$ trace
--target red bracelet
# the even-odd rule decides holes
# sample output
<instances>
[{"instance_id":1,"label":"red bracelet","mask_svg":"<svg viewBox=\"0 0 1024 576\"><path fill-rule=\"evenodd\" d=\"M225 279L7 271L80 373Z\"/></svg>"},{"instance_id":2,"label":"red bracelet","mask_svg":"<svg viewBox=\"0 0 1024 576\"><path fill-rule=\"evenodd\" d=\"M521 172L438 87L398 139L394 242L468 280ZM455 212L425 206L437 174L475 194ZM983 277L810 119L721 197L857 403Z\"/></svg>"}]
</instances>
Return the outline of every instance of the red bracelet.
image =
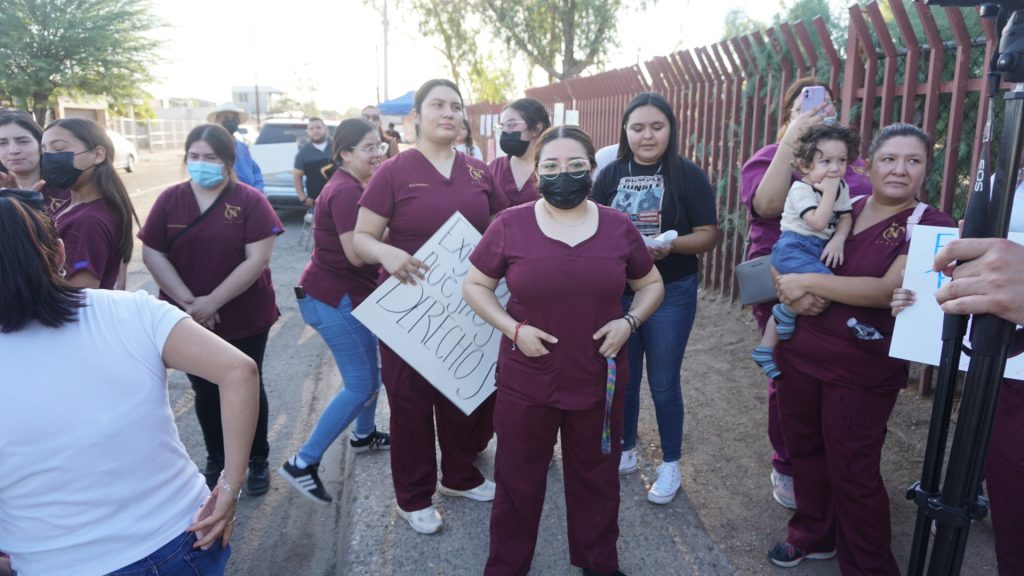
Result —
<instances>
[{"instance_id":1,"label":"red bracelet","mask_svg":"<svg viewBox=\"0 0 1024 576\"><path fill-rule=\"evenodd\" d=\"M512 350L517 350L517 345L518 335L521 327L530 323L526 320L524 320L519 322L515 325L514 334L512 342Z\"/></svg>"}]
</instances>

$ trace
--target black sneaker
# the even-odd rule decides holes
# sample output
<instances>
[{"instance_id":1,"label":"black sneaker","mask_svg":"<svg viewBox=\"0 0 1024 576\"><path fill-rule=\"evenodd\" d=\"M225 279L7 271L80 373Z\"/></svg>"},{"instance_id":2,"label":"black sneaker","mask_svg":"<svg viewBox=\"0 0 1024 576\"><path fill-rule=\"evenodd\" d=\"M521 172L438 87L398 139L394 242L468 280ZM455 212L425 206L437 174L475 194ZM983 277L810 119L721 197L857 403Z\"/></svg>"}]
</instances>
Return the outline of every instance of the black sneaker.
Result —
<instances>
[{"instance_id":1,"label":"black sneaker","mask_svg":"<svg viewBox=\"0 0 1024 576\"><path fill-rule=\"evenodd\" d=\"M787 541L782 541L776 543L769 552L768 556L771 562L777 566L788 568L796 566L806 559L811 560L828 560L836 557L836 550L824 552L807 553Z\"/></svg>"},{"instance_id":2,"label":"black sneaker","mask_svg":"<svg viewBox=\"0 0 1024 576\"><path fill-rule=\"evenodd\" d=\"M246 479L245 488L246 493L252 496L257 496L262 495L269 491L270 483L269 467L266 459L261 457L251 458L249 463L248 474Z\"/></svg>"},{"instance_id":3,"label":"black sneaker","mask_svg":"<svg viewBox=\"0 0 1024 576\"><path fill-rule=\"evenodd\" d=\"M318 465L314 464L301 469L290 460L284 463L278 470L279 475L308 499L319 504L326 505L332 503L332 498L325 489L318 475Z\"/></svg>"},{"instance_id":4,"label":"black sneaker","mask_svg":"<svg viewBox=\"0 0 1024 576\"><path fill-rule=\"evenodd\" d=\"M363 438L358 440L350 437L350 446L354 453L358 453L366 451L377 450L383 450L390 449L390 438L389 434L381 432L375 429L373 433Z\"/></svg>"},{"instance_id":5,"label":"black sneaker","mask_svg":"<svg viewBox=\"0 0 1024 576\"><path fill-rule=\"evenodd\" d=\"M609 573L603 573L597 572L583 567L582 572L584 576L627 576L619 570Z\"/></svg>"}]
</instances>

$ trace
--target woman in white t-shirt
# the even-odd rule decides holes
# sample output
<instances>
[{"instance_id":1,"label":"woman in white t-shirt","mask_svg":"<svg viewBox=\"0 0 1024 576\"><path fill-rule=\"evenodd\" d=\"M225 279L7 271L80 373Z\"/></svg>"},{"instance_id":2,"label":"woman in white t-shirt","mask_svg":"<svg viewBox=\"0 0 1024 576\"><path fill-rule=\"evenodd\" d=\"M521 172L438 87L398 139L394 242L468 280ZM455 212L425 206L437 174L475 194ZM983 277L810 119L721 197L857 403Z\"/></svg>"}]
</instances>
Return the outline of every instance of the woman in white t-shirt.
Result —
<instances>
[{"instance_id":1,"label":"woman in white t-shirt","mask_svg":"<svg viewBox=\"0 0 1024 576\"><path fill-rule=\"evenodd\" d=\"M63 277L64 249L49 218L32 208L31 197L22 191L0 190L0 313L0 549L10 555L11 568L21 576L135 574L159 561L162 574L222 575L230 553L228 544L235 527L235 508L256 423L258 386L255 364L248 357L197 324L183 312L146 294L73 288ZM226 467L212 494L179 439L166 389L166 368L197 374L220 385L226 453Z\"/></svg>"},{"instance_id":2,"label":"woman in white t-shirt","mask_svg":"<svg viewBox=\"0 0 1024 576\"><path fill-rule=\"evenodd\" d=\"M483 162L484 158L482 151L477 145L473 143L472 134L472 129L469 120L463 118L463 124L458 134L454 148L458 151L464 153Z\"/></svg>"}]
</instances>

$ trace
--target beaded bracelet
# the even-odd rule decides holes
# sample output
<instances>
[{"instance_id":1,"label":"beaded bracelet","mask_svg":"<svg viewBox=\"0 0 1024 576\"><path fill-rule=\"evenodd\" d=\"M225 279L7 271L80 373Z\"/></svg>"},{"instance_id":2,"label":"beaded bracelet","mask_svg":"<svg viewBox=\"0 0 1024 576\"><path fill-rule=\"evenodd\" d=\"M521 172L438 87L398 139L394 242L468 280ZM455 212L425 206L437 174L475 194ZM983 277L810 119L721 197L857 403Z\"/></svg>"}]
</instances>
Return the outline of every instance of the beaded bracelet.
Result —
<instances>
[{"instance_id":1,"label":"beaded bracelet","mask_svg":"<svg viewBox=\"0 0 1024 576\"><path fill-rule=\"evenodd\" d=\"M231 488L230 484L227 479L223 470L222 471L219 477L219 481L222 488L227 491L230 496L234 497L236 501L240 500L242 494L242 490L240 489L236 492Z\"/></svg>"}]
</instances>

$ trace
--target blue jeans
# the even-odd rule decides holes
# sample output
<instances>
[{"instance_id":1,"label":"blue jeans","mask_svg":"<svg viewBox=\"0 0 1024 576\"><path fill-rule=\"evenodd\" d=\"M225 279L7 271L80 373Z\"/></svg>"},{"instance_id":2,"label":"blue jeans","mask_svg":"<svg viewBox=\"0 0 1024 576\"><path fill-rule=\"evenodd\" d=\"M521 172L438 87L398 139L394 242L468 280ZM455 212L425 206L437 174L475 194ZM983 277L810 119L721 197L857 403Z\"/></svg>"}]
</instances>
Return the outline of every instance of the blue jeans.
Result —
<instances>
[{"instance_id":1,"label":"blue jeans","mask_svg":"<svg viewBox=\"0 0 1024 576\"><path fill-rule=\"evenodd\" d=\"M695 318L697 291L697 274L692 274L665 285L664 301L651 317L628 339L629 381L625 396L624 450L635 449L640 405L640 391L645 356L647 367L647 377L654 403L664 462L678 461L681 456L684 413L684 405L681 391L680 372L687 341ZM627 312L633 300L632 295L622 297L622 309Z\"/></svg>"},{"instance_id":2,"label":"blue jeans","mask_svg":"<svg viewBox=\"0 0 1024 576\"><path fill-rule=\"evenodd\" d=\"M831 270L820 259L827 241L816 236L804 235L791 231L781 232L780 238L773 247L771 254L771 264L780 274L799 273L815 273L832 274Z\"/></svg>"},{"instance_id":3,"label":"blue jeans","mask_svg":"<svg viewBox=\"0 0 1024 576\"><path fill-rule=\"evenodd\" d=\"M230 546L222 549L219 537L214 541L208 550L203 550L192 548L197 540L193 532L184 532L145 558L108 574L107 576L223 576L231 551Z\"/></svg>"},{"instance_id":4,"label":"blue jeans","mask_svg":"<svg viewBox=\"0 0 1024 576\"><path fill-rule=\"evenodd\" d=\"M352 306L349 296L345 295L336 309L310 296L297 301L304 321L321 335L334 357L342 377L344 388L338 392L322 413L311 435L299 452L300 458L310 464L319 463L327 449L348 425L355 419L355 432L360 435L368 435L375 430L374 416L381 382L378 359L378 342L376 337L352 315Z\"/></svg>"}]
</instances>

